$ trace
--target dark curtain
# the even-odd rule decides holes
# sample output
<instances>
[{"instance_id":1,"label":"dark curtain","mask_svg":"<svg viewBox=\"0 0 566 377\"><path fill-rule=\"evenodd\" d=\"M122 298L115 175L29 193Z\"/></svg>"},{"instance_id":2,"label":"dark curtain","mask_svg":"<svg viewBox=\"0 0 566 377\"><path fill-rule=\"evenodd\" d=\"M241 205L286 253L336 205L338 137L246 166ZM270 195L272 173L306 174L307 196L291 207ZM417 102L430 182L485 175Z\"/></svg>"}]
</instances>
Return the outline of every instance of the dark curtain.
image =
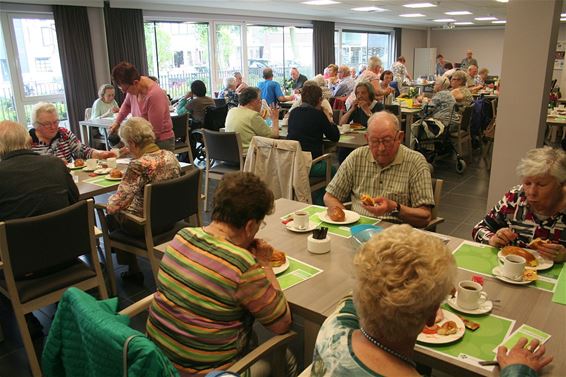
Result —
<instances>
[{"instance_id":1,"label":"dark curtain","mask_svg":"<svg viewBox=\"0 0 566 377\"><path fill-rule=\"evenodd\" d=\"M126 61L134 65L143 76L148 74L147 56L145 43L143 13L141 9L133 9L111 8L108 2L105 2L104 11L109 64L110 70L118 63L122 61ZM121 91L116 89L117 99L121 102L123 97Z\"/></svg>"},{"instance_id":2,"label":"dark curtain","mask_svg":"<svg viewBox=\"0 0 566 377\"><path fill-rule=\"evenodd\" d=\"M395 62L396 60L400 55L401 57L401 45L402 29L400 28L394 28L394 38L395 42L394 51L394 58Z\"/></svg>"},{"instance_id":3,"label":"dark curtain","mask_svg":"<svg viewBox=\"0 0 566 377\"><path fill-rule=\"evenodd\" d=\"M80 128L78 122L84 118L85 108L91 107L97 96L97 91L94 68L91 37L88 16L86 7L54 5L53 10L59 51L64 84L69 123L71 129L75 135L80 136Z\"/></svg>"},{"instance_id":4,"label":"dark curtain","mask_svg":"<svg viewBox=\"0 0 566 377\"><path fill-rule=\"evenodd\" d=\"M322 73L325 67L335 62L335 51L334 40L335 26L334 22L320 21L313 21L313 36L314 58L314 67L315 73Z\"/></svg>"}]
</instances>

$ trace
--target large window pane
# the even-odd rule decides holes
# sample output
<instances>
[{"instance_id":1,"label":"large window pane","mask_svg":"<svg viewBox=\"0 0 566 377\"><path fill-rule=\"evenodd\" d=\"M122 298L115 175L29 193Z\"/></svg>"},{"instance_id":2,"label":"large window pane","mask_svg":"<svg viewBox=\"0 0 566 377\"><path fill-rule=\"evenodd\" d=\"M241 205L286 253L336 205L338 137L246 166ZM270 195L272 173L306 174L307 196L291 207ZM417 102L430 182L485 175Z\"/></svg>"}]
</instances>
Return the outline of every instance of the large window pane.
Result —
<instances>
[{"instance_id":1,"label":"large window pane","mask_svg":"<svg viewBox=\"0 0 566 377\"><path fill-rule=\"evenodd\" d=\"M391 67L393 61L390 56L389 51L390 51L389 44L390 36L387 34L382 34L368 33L368 56L378 56L381 58L384 68L388 68Z\"/></svg>"},{"instance_id":2,"label":"large window pane","mask_svg":"<svg viewBox=\"0 0 566 377\"><path fill-rule=\"evenodd\" d=\"M205 82L209 95L211 91L209 53L209 25L205 23L187 23L157 22L145 24L146 46L150 73L158 77L161 86L174 98L184 95L190 90L190 84L197 79Z\"/></svg>"},{"instance_id":3,"label":"large window pane","mask_svg":"<svg viewBox=\"0 0 566 377\"><path fill-rule=\"evenodd\" d=\"M384 68L389 68L394 60L390 55L390 47L391 39L390 34L384 33L369 33L350 31L346 31L341 33L342 41L342 47L340 52L341 56L341 63L350 66L357 67L361 64L366 64L369 57L374 56L378 56L382 61ZM335 49L338 49L338 38L335 36Z\"/></svg>"},{"instance_id":4,"label":"large window pane","mask_svg":"<svg viewBox=\"0 0 566 377\"><path fill-rule=\"evenodd\" d=\"M17 121L17 115L12 88L8 60L3 36L2 28L0 28L0 120L10 120Z\"/></svg>"},{"instance_id":5,"label":"large window pane","mask_svg":"<svg viewBox=\"0 0 566 377\"><path fill-rule=\"evenodd\" d=\"M286 73L284 68L283 45L283 27L269 26L247 26L248 70L248 85L257 86L258 82L263 81L262 72L265 67L272 67L274 74L274 80L283 85Z\"/></svg>"},{"instance_id":6,"label":"large window pane","mask_svg":"<svg viewBox=\"0 0 566 377\"><path fill-rule=\"evenodd\" d=\"M227 77L232 76L234 72L242 72L242 46L241 25L234 25L220 24L216 26L216 52L217 80L216 91L219 91L223 89L223 79Z\"/></svg>"},{"instance_id":7,"label":"large window pane","mask_svg":"<svg viewBox=\"0 0 566 377\"><path fill-rule=\"evenodd\" d=\"M285 27L284 30L284 38L285 70L285 78L289 79L290 67L297 67L301 73L310 79L314 76L313 61L313 28Z\"/></svg>"}]
</instances>

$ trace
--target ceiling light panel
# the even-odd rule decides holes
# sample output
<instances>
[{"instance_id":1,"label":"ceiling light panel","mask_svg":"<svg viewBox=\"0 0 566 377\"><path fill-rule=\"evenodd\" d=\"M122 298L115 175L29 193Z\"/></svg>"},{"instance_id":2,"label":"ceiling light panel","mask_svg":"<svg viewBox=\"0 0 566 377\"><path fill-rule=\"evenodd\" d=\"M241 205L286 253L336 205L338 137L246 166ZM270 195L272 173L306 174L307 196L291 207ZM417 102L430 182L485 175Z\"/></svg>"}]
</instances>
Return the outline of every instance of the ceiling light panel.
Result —
<instances>
[{"instance_id":1,"label":"ceiling light panel","mask_svg":"<svg viewBox=\"0 0 566 377\"><path fill-rule=\"evenodd\" d=\"M332 0L312 0L308 1L302 2L302 4L313 5L326 5L339 4L340 2Z\"/></svg>"},{"instance_id":2,"label":"ceiling light panel","mask_svg":"<svg viewBox=\"0 0 566 377\"><path fill-rule=\"evenodd\" d=\"M353 8L350 10L365 12L383 12L388 10L386 9L373 6L369 6L367 7L361 7Z\"/></svg>"},{"instance_id":3,"label":"ceiling light panel","mask_svg":"<svg viewBox=\"0 0 566 377\"><path fill-rule=\"evenodd\" d=\"M472 13L468 11L451 11L449 12L445 12L444 14L453 16L466 15L471 15Z\"/></svg>"},{"instance_id":4,"label":"ceiling light panel","mask_svg":"<svg viewBox=\"0 0 566 377\"><path fill-rule=\"evenodd\" d=\"M411 18L422 17L426 17L426 15L419 13L412 13L410 14L402 14L398 16L402 17Z\"/></svg>"},{"instance_id":5,"label":"ceiling light panel","mask_svg":"<svg viewBox=\"0 0 566 377\"><path fill-rule=\"evenodd\" d=\"M436 7L437 5L432 3L428 3L419 3L405 4L402 6L409 8L423 8Z\"/></svg>"},{"instance_id":6,"label":"ceiling light panel","mask_svg":"<svg viewBox=\"0 0 566 377\"><path fill-rule=\"evenodd\" d=\"M478 17L474 18L475 20L480 21L494 21L498 19L495 17L490 16L488 17Z\"/></svg>"},{"instance_id":7,"label":"ceiling light panel","mask_svg":"<svg viewBox=\"0 0 566 377\"><path fill-rule=\"evenodd\" d=\"M434 19L433 22L441 22L439 23L446 22L454 22L455 20L456 19L447 18L445 19Z\"/></svg>"},{"instance_id":8,"label":"ceiling light panel","mask_svg":"<svg viewBox=\"0 0 566 377\"><path fill-rule=\"evenodd\" d=\"M474 25L474 23L472 22L466 21L462 21L464 22L454 22L454 25L462 26L469 25Z\"/></svg>"},{"instance_id":9,"label":"ceiling light panel","mask_svg":"<svg viewBox=\"0 0 566 377\"><path fill-rule=\"evenodd\" d=\"M497 20L495 21L490 22L493 24L506 24L506 20Z\"/></svg>"}]
</instances>

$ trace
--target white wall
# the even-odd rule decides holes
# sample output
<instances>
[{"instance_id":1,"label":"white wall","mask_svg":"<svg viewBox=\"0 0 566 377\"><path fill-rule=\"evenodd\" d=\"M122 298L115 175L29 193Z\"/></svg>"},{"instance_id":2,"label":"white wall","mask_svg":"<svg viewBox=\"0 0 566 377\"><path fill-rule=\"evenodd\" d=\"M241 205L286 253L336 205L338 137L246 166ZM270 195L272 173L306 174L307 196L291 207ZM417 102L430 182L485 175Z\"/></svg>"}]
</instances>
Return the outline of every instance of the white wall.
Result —
<instances>
[{"instance_id":1,"label":"white wall","mask_svg":"<svg viewBox=\"0 0 566 377\"><path fill-rule=\"evenodd\" d=\"M401 34L401 55L405 57L407 63L405 64L411 75L413 74L414 62L414 48L427 48L427 30L416 30L403 28ZM393 58L396 60L397 56Z\"/></svg>"}]
</instances>

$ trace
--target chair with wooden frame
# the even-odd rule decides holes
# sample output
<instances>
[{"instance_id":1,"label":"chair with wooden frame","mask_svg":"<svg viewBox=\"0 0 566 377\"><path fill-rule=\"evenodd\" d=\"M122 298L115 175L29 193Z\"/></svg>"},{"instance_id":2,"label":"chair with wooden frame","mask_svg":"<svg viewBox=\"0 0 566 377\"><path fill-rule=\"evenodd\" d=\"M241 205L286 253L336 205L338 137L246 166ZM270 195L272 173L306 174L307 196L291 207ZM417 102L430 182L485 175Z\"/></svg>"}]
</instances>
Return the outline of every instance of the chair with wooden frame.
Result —
<instances>
[{"instance_id":1,"label":"chair with wooden frame","mask_svg":"<svg viewBox=\"0 0 566 377\"><path fill-rule=\"evenodd\" d=\"M175 137L175 148L173 152L174 154L179 155L187 153L188 159L187 163L193 164L193 157L189 137L189 114L185 112L185 114L177 116L171 117L173 125L173 129Z\"/></svg>"},{"instance_id":2,"label":"chair with wooden frame","mask_svg":"<svg viewBox=\"0 0 566 377\"><path fill-rule=\"evenodd\" d=\"M468 155L469 159L468 161L472 161L472 139L470 129L472 117L473 106L465 106L462 114L461 121L457 123L457 129L450 133L450 139L456 143L456 148L457 152L461 157L463 154L463 147L465 143L468 151Z\"/></svg>"},{"instance_id":3,"label":"chair with wooden frame","mask_svg":"<svg viewBox=\"0 0 566 377\"><path fill-rule=\"evenodd\" d=\"M426 225L424 229L429 231L436 232L437 225L443 223L445 219L438 216L438 207L440 203L443 185L443 179L432 178L432 182L433 194L435 205L432 209L432 220Z\"/></svg>"},{"instance_id":4,"label":"chair with wooden frame","mask_svg":"<svg viewBox=\"0 0 566 377\"><path fill-rule=\"evenodd\" d=\"M140 238L130 235L122 230L109 231L105 214L106 206L101 204L96 205L97 212L102 226L107 264L112 293L116 293L116 284L111 252L112 249L130 253L148 258L155 279L159 268L159 263L153 252L154 246L170 241L181 228L191 225L187 222L193 216L196 220L196 225L201 226L199 206L201 181L200 169L192 169L180 177L173 179L145 185L144 193L144 217L139 217L124 211L121 212L127 219L143 228L144 237Z\"/></svg>"},{"instance_id":5,"label":"chair with wooden frame","mask_svg":"<svg viewBox=\"0 0 566 377\"><path fill-rule=\"evenodd\" d=\"M269 357L272 371L271 375L275 377L281 377L285 376L286 355L286 350L290 342L298 335L293 331L286 332L288 333L273 336L259 345L227 369L228 372L243 374L252 365L261 359ZM153 294L150 294L119 312L119 314L126 315L131 318L147 310L153 301Z\"/></svg>"},{"instance_id":6,"label":"chair with wooden frame","mask_svg":"<svg viewBox=\"0 0 566 377\"><path fill-rule=\"evenodd\" d=\"M0 222L0 256L3 262L3 276L0 280L0 292L10 299L21 335L33 376L38 377L42 375L39 363L25 319L25 315L45 306L58 302L66 289L70 287L76 287L86 291L97 287L102 300L108 296L95 245L94 224L94 201L90 199L73 204L66 208L38 216ZM91 262L91 267L77 257L87 254Z\"/></svg>"}]
</instances>

